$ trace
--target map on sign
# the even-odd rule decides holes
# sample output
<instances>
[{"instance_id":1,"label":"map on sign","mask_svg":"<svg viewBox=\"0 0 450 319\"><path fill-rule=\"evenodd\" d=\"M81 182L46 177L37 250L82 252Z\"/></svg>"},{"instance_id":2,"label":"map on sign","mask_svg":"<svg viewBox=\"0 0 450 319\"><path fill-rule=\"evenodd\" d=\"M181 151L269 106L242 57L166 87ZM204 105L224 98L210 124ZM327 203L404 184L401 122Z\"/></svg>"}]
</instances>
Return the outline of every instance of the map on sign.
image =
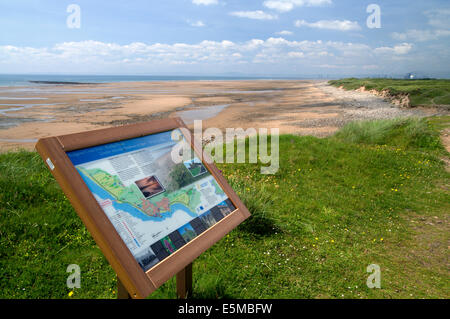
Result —
<instances>
[{"instance_id":1,"label":"map on sign","mask_svg":"<svg viewBox=\"0 0 450 319\"><path fill-rule=\"evenodd\" d=\"M171 152L177 142L172 140L170 131L74 151L66 153L109 219L144 271L146 271L161 261L235 210L234 206L213 177L198 158L194 156L189 160L176 164L172 159Z\"/></svg>"}]
</instances>

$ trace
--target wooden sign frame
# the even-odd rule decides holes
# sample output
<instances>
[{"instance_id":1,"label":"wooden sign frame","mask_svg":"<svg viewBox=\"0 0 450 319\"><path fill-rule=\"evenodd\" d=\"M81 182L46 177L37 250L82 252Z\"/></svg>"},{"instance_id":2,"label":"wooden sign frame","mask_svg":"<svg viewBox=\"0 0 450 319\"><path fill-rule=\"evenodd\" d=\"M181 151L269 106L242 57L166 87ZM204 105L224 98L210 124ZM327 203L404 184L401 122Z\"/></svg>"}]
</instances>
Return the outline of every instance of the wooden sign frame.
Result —
<instances>
[{"instance_id":1,"label":"wooden sign frame","mask_svg":"<svg viewBox=\"0 0 450 319\"><path fill-rule=\"evenodd\" d=\"M145 298L169 279L187 267L201 254L247 218L251 215L248 210L221 174L205 152L194 143L194 138L191 133L190 143L196 155L201 154L203 164L221 187L236 209L205 231L145 272L140 266L101 207L65 152L67 152L91 147L169 131L179 128L188 128L179 117L147 122L97 130L40 139L36 145L36 149L44 160L74 208L116 273L118 277L132 298ZM188 142L189 137L184 135Z\"/></svg>"}]
</instances>

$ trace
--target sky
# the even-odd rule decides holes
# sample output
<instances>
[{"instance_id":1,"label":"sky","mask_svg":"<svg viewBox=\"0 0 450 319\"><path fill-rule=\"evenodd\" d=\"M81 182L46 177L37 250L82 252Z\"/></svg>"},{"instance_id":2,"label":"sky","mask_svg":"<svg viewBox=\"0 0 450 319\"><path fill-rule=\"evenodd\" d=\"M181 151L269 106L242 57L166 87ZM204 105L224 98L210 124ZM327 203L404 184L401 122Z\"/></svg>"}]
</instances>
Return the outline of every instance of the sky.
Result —
<instances>
[{"instance_id":1,"label":"sky","mask_svg":"<svg viewBox=\"0 0 450 319\"><path fill-rule=\"evenodd\" d=\"M0 73L35 74L193 75L272 76L286 77L401 76L411 72L424 76L450 78L450 0L258 0L157 0L115 1L93 0L0 0Z\"/></svg>"}]
</instances>

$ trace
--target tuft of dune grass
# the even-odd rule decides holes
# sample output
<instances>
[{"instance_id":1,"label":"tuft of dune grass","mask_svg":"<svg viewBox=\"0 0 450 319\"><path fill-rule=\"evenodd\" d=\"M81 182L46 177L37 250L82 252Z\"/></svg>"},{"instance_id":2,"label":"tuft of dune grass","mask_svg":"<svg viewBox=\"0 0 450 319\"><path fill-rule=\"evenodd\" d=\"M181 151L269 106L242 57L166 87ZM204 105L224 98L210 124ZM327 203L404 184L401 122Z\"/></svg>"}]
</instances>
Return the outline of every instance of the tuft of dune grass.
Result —
<instances>
[{"instance_id":1,"label":"tuft of dune grass","mask_svg":"<svg viewBox=\"0 0 450 319\"><path fill-rule=\"evenodd\" d=\"M368 121L358 121L349 123L342 128L335 134L335 138L343 142L372 145L385 145L409 150L416 149L432 151L439 151L444 149L439 137L439 133L431 127L431 125L426 119L418 118L398 118L396 119L388 119Z\"/></svg>"}]
</instances>

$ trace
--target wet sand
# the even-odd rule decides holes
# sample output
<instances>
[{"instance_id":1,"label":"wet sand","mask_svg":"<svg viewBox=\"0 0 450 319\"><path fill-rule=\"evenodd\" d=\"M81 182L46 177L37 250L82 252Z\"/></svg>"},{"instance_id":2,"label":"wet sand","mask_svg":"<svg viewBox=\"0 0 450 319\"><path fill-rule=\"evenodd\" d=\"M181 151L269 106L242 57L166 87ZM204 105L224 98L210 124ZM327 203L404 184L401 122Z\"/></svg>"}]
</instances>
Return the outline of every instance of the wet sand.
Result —
<instances>
[{"instance_id":1,"label":"wet sand","mask_svg":"<svg viewBox=\"0 0 450 319\"><path fill-rule=\"evenodd\" d=\"M103 84L73 85L36 85L28 87L0 87L0 152L21 148L32 150L38 138L145 121L161 118L181 116L190 127L195 119L203 119L203 128L211 127L226 128L279 128L281 133L322 136L330 135L349 120L418 115L426 115L434 111L410 110L402 110L377 97L367 101L365 93L359 92L345 99L350 93L328 86L324 81L276 80L253 80L251 81L184 81L162 82L127 82Z\"/></svg>"}]
</instances>

